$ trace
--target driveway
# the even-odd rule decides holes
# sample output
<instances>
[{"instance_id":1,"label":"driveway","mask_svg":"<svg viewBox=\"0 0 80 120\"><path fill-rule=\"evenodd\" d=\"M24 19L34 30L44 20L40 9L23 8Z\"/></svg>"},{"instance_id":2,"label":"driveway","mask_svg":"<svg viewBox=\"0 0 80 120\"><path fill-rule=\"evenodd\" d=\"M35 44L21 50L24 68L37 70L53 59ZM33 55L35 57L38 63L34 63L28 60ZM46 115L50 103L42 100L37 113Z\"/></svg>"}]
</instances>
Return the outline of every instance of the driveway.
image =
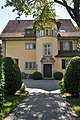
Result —
<instances>
[{"instance_id":1,"label":"driveway","mask_svg":"<svg viewBox=\"0 0 80 120\"><path fill-rule=\"evenodd\" d=\"M31 90L30 94L26 97L27 98L23 100L21 104L18 105L16 109L14 109L14 111L6 118L4 119L7 120L80 120L71 108L69 102L67 102L67 100L60 92L58 84L59 81L51 80L45 80L41 81L41 80L36 81L32 80L23 80L23 81L26 85L28 89L32 89Z\"/></svg>"},{"instance_id":2,"label":"driveway","mask_svg":"<svg viewBox=\"0 0 80 120\"><path fill-rule=\"evenodd\" d=\"M41 89L46 91L50 91L57 90L60 88L59 85L59 80L36 80L30 79L26 79L22 81L25 83L25 84L27 88L37 89Z\"/></svg>"}]
</instances>

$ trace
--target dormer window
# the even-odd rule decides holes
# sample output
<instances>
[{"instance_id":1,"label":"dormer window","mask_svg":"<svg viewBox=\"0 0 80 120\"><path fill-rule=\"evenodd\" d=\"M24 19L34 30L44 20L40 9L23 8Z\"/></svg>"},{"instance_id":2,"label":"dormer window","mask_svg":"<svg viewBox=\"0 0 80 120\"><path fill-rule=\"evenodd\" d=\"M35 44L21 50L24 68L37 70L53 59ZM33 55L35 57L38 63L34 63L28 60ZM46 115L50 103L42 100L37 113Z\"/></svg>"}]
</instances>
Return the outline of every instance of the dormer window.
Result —
<instances>
[{"instance_id":1,"label":"dormer window","mask_svg":"<svg viewBox=\"0 0 80 120\"><path fill-rule=\"evenodd\" d=\"M26 34L29 35L34 34L34 31L31 29L26 29Z\"/></svg>"},{"instance_id":2,"label":"dormer window","mask_svg":"<svg viewBox=\"0 0 80 120\"><path fill-rule=\"evenodd\" d=\"M60 29L62 30L58 30L61 32L66 32L64 29Z\"/></svg>"}]
</instances>

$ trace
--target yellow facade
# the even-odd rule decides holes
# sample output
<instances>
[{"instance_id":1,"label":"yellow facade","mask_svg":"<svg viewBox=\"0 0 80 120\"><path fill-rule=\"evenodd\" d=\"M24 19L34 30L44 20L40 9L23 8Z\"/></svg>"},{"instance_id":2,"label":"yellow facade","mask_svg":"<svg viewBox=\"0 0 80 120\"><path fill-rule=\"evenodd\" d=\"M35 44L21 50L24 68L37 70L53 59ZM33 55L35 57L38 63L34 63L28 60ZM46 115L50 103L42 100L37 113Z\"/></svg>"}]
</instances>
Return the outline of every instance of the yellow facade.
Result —
<instances>
[{"instance_id":1,"label":"yellow facade","mask_svg":"<svg viewBox=\"0 0 80 120\"><path fill-rule=\"evenodd\" d=\"M29 73L30 73L30 74L34 72L36 70L26 70L25 67L25 62L36 62L36 49L34 50L26 50L25 48L25 44L28 43L34 43L37 41L33 40L27 40L29 41L25 40L27 41L23 40L18 40L14 41L16 40L10 41L10 40L6 42L6 56L11 57L15 59L19 59L19 66L22 72Z\"/></svg>"},{"instance_id":2,"label":"yellow facade","mask_svg":"<svg viewBox=\"0 0 80 120\"><path fill-rule=\"evenodd\" d=\"M68 41L72 42L69 44L72 44L72 48L73 50L77 50L77 40L73 39L58 39L57 34L57 26L56 22L53 22L53 23L49 25L45 25L43 30L41 31L36 31L36 35L35 39L31 39L27 38L27 40L25 37L18 39L8 39L8 38L4 40L3 44L5 47L4 51L5 51L4 55L8 57L13 57L11 58L17 59L19 60L18 64L21 70L21 72L25 72L27 74L33 74L33 72L38 71L42 73L43 78L50 77L48 78L53 78L53 73L56 71L60 71L64 73L65 73L65 68L62 67L62 61L63 63L65 59L67 61L71 59L71 57L67 56L69 57L60 56L62 57L56 56L60 54L58 53L61 52L61 48L60 42L64 42ZM26 49L25 45L27 44L35 44L35 49ZM49 48L47 47L51 47L51 49ZM49 54L50 55L45 55L47 54ZM47 50L48 53L46 53ZM33 69L31 68L32 66L33 68ZM51 27L52 24L52 29ZM46 46L47 48L44 47ZM29 70L28 68L29 66ZM50 71L50 75L49 73ZM48 46L49 45L51 46ZM45 54L44 53L45 51Z\"/></svg>"}]
</instances>

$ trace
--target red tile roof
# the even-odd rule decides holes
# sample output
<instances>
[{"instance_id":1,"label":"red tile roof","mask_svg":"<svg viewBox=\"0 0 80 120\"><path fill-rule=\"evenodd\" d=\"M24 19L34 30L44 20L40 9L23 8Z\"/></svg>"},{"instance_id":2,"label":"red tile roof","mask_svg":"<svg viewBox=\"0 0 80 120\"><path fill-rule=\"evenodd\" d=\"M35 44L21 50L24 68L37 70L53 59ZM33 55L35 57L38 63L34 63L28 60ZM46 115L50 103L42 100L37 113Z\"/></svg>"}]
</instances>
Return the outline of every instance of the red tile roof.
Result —
<instances>
[{"instance_id":1,"label":"red tile roof","mask_svg":"<svg viewBox=\"0 0 80 120\"><path fill-rule=\"evenodd\" d=\"M54 57L69 57L80 56L80 51L74 50L72 51L58 51L58 54Z\"/></svg>"},{"instance_id":2,"label":"red tile roof","mask_svg":"<svg viewBox=\"0 0 80 120\"><path fill-rule=\"evenodd\" d=\"M34 20L20 20L19 24L18 21L12 20L10 20L6 26L1 34L1 37L6 38L20 37L23 38L25 37L25 29L27 29L31 28L32 30L32 26L34 22ZM80 37L80 33L78 32L77 31L73 24L72 24L71 20L65 19L60 19L61 27L60 25L60 30L64 30L67 32L63 32L61 33L60 31L60 36L63 37L67 37L65 36L69 37L71 36L74 37ZM34 36L36 35L32 36L32 37L36 37Z\"/></svg>"},{"instance_id":3,"label":"red tile roof","mask_svg":"<svg viewBox=\"0 0 80 120\"><path fill-rule=\"evenodd\" d=\"M65 30L67 32L77 32L77 31L72 22L70 19L59 19L60 23L61 23L60 30Z\"/></svg>"},{"instance_id":4,"label":"red tile roof","mask_svg":"<svg viewBox=\"0 0 80 120\"><path fill-rule=\"evenodd\" d=\"M60 32L59 34L59 38L62 37L80 37L80 32Z\"/></svg>"}]
</instances>

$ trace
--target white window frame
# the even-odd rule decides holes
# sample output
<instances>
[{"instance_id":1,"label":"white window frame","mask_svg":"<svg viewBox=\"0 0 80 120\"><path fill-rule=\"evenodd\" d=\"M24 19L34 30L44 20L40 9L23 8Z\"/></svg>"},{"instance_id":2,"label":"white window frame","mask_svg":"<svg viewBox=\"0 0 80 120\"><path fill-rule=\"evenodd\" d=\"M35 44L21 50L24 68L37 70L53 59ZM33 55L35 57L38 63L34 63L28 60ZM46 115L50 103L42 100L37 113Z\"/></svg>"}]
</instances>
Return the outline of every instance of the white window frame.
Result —
<instances>
[{"instance_id":1,"label":"white window frame","mask_svg":"<svg viewBox=\"0 0 80 120\"><path fill-rule=\"evenodd\" d=\"M63 50L70 50L70 46L68 41L64 41L66 42L63 42Z\"/></svg>"},{"instance_id":2,"label":"white window frame","mask_svg":"<svg viewBox=\"0 0 80 120\"><path fill-rule=\"evenodd\" d=\"M26 51L27 50L31 50L36 48L36 44L34 43L26 43L25 46Z\"/></svg>"},{"instance_id":3,"label":"white window frame","mask_svg":"<svg viewBox=\"0 0 80 120\"><path fill-rule=\"evenodd\" d=\"M44 56L51 56L52 55L52 44L51 43L44 44L44 46L43 46L43 52L44 52L43 54L44 54ZM49 48L49 45L50 45L50 48ZM46 52L45 52L46 49ZM45 47L45 46L47 46ZM49 53L50 52L50 54ZM50 50L50 51L49 50ZM45 54L46 53L46 54Z\"/></svg>"},{"instance_id":4,"label":"white window frame","mask_svg":"<svg viewBox=\"0 0 80 120\"><path fill-rule=\"evenodd\" d=\"M25 62L25 69L36 69L36 62ZM28 64L26 65L26 64ZM26 67L27 66L27 67Z\"/></svg>"}]
</instances>

